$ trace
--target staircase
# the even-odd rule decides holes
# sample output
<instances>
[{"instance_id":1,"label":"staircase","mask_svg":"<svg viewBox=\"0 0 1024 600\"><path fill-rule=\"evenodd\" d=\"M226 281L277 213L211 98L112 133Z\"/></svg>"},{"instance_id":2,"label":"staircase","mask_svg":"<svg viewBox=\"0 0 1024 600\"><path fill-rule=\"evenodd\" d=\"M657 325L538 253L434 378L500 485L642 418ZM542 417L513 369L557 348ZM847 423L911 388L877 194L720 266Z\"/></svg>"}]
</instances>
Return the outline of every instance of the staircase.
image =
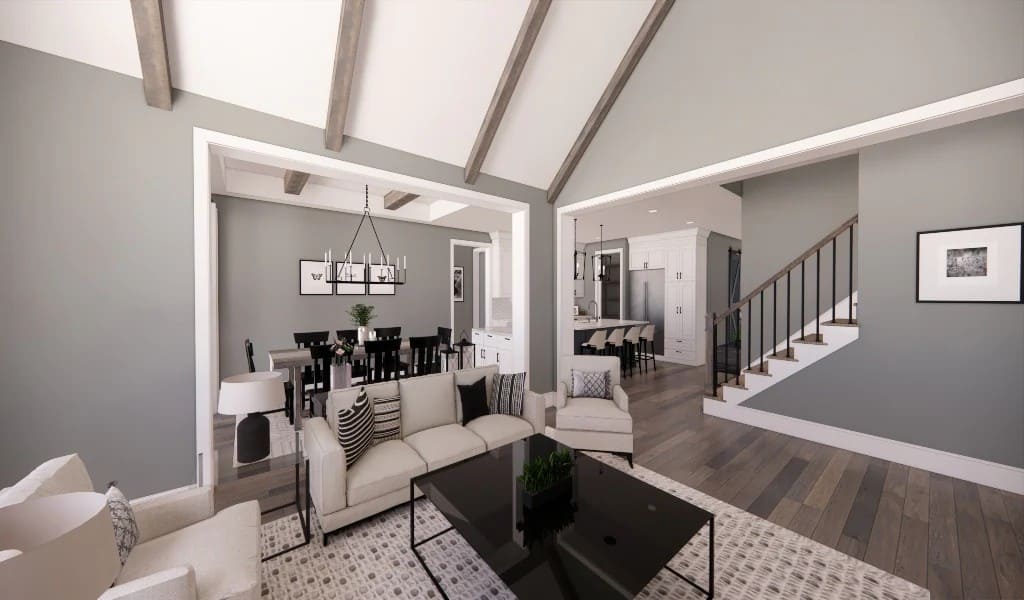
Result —
<instances>
[{"instance_id":1,"label":"staircase","mask_svg":"<svg viewBox=\"0 0 1024 600\"><path fill-rule=\"evenodd\" d=\"M858 339L857 294L853 279L855 255L854 228L858 221L856 214L721 314L707 315L706 349L708 349L705 400L739 404Z\"/></svg>"}]
</instances>

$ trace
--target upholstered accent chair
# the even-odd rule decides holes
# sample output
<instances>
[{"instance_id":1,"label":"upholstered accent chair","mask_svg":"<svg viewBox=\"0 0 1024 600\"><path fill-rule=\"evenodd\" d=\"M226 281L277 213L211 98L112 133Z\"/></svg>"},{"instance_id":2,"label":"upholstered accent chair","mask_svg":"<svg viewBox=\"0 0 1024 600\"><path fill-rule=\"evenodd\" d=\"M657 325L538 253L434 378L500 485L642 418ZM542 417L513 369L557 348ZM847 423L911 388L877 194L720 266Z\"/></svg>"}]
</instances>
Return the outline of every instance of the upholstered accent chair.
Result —
<instances>
[{"instance_id":1,"label":"upholstered accent chair","mask_svg":"<svg viewBox=\"0 0 1024 600\"><path fill-rule=\"evenodd\" d=\"M623 456L632 466L633 442L633 424L629 409L628 396L620 384L620 362L617 356L572 355L561 357L559 371L561 379L557 385L555 401L555 427L547 427L545 434L575 449L609 452ZM572 370L588 372L608 372L610 381L609 398L602 398L573 395Z\"/></svg>"}]
</instances>

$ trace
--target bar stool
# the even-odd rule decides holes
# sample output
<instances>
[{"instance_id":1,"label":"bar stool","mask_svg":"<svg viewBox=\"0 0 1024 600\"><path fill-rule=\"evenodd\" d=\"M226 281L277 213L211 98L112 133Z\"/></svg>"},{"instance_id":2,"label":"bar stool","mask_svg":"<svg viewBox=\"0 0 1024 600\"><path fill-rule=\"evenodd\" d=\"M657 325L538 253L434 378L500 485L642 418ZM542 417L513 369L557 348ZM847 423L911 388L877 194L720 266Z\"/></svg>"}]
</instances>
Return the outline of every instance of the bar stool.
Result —
<instances>
[{"instance_id":1,"label":"bar stool","mask_svg":"<svg viewBox=\"0 0 1024 600\"><path fill-rule=\"evenodd\" d=\"M625 373L624 348L624 337L625 331L623 328L619 328L612 331L605 344L606 351L610 355L618 356L620 360L620 365L622 373Z\"/></svg>"},{"instance_id":2,"label":"bar stool","mask_svg":"<svg viewBox=\"0 0 1024 600\"><path fill-rule=\"evenodd\" d=\"M625 347L624 349L629 367L629 373L631 377L634 364L639 365L640 358L638 350L639 349L640 335L642 330L642 326L632 326L626 333L624 337Z\"/></svg>"},{"instance_id":3,"label":"bar stool","mask_svg":"<svg viewBox=\"0 0 1024 600\"><path fill-rule=\"evenodd\" d=\"M592 335L588 342L581 344L581 350L587 354L604 354L605 344L607 340L607 333L603 330L596 330Z\"/></svg>"},{"instance_id":4,"label":"bar stool","mask_svg":"<svg viewBox=\"0 0 1024 600\"><path fill-rule=\"evenodd\" d=\"M640 343L640 347L639 360L649 373L648 361L653 363L656 371L656 362L654 358L654 347L655 325L649 324L642 328L639 339Z\"/></svg>"}]
</instances>

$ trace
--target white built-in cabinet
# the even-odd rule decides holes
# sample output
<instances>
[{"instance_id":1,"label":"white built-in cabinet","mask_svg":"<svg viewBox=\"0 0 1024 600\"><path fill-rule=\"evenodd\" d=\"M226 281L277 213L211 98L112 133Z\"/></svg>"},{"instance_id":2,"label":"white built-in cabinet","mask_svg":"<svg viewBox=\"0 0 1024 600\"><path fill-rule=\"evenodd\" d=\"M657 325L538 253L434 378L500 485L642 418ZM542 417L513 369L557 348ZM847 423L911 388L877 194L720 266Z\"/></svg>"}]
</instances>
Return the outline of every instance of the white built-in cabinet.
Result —
<instances>
[{"instance_id":1,"label":"white built-in cabinet","mask_svg":"<svg viewBox=\"0 0 1024 600\"><path fill-rule=\"evenodd\" d=\"M475 352L476 366L499 365L499 371L504 372L503 366L511 363L513 349L511 334L484 329L473 328L472 333L472 340L475 345Z\"/></svg>"},{"instance_id":2,"label":"white built-in cabinet","mask_svg":"<svg viewBox=\"0 0 1024 600\"><path fill-rule=\"evenodd\" d=\"M705 363L705 346L704 323L706 309L707 279L707 243L708 231L697 227L683 230L647 236L629 238L630 270L664 269L665 285L664 331L660 333L664 341L664 357L667 361L690 365L701 365Z\"/></svg>"}]
</instances>

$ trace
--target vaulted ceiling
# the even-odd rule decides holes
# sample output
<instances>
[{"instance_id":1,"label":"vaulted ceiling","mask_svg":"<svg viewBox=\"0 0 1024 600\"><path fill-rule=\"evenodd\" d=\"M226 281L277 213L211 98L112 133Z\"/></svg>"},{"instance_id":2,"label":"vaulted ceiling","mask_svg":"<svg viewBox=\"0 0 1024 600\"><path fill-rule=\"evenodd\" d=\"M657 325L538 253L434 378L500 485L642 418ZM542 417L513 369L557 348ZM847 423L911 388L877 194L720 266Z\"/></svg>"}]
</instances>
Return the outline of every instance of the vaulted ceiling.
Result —
<instances>
[{"instance_id":1,"label":"vaulted ceiling","mask_svg":"<svg viewBox=\"0 0 1024 600\"><path fill-rule=\"evenodd\" d=\"M344 0L361 11L344 134L455 165L466 166L487 116L493 115L501 86L510 83L480 167L481 172L548 190L596 113L615 99L611 84L631 72L630 59L638 60L646 45L636 45L646 28L649 42L672 0L532 0L370 0ZM169 73L173 87L324 129L338 60L344 59L338 33L344 16L342 0L270 0L250 3L224 0L162 0ZM0 39L136 77L144 75L129 0L60 1L6 0L0 3ZM532 17L535 29L526 31Z\"/></svg>"}]
</instances>

